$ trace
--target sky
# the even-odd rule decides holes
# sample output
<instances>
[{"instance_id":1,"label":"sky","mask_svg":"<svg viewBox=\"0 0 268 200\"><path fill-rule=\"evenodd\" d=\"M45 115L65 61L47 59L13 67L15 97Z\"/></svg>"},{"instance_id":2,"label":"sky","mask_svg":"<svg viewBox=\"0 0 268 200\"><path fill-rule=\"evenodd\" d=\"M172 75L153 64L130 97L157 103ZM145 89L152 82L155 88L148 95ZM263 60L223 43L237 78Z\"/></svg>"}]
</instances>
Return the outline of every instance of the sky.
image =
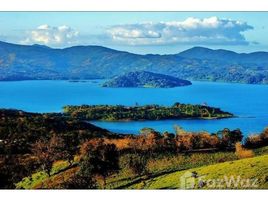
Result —
<instances>
[{"instance_id":1,"label":"sky","mask_svg":"<svg viewBox=\"0 0 268 200\"><path fill-rule=\"evenodd\" d=\"M225 49L240 52L268 51L268 24L266 23L268 19L268 12L0 12L0 41L28 45L37 44L44 45L55 48L62 48L79 45L98 45L129 52L141 54L174 54L195 46L201 46L216 49Z\"/></svg>"}]
</instances>

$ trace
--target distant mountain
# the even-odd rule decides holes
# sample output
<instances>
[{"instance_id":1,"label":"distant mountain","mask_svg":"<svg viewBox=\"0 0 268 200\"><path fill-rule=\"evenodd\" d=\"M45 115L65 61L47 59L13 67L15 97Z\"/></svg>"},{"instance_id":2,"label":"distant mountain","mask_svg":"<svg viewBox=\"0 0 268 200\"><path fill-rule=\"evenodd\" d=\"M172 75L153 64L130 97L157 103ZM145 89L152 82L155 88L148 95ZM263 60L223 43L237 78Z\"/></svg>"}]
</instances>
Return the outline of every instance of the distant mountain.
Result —
<instances>
[{"instance_id":1,"label":"distant mountain","mask_svg":"<svg viewBox=\"0 0 268 200\"><path fill-rule=\"evenodd\" d=\"M104 78L110 78L130 72L135 71L146 71L170 75L179 78L191 80L202 80L249 83L268 84L268 52L258 52L246 54L239 54L231 51L221 50L215 50L199 47L195 47L178 54L168 55L140 55L111 49L99 46L77 46L61 49L55 49L40 45L19 45L2 42L0 42L0 80L40 80L44 79L61 80L89 79Z\"/></svg>"},{"instance_id":2,"label":"distant mountain","mask_svg":"<svg viewBox=\"0 0 268 200\"><path fill-rule=\"evenodd\" d=\"M268 53L266 52L243 53L238 53L231 51L221 49L217 50L208 49L208 48L199 47L195 47L190 49L189 49L178 54L180 56L187 58L203 59L210 60L215 60L230 63L243 63L262 64L267 65L268 63Z\"/></svg>"},{"instance_id":3,"label":"distant mountain","mask_svg":"<svg viewBox=\"0 0 268 200\"><path fill-rule=\"evenodd\" d=\"M167 75L160 74L144 71L139 71L137 72L130 72L126 74L117 77L103 84L104 87L143 87L164 88L168 88L184 86L191 85L191 81L184 80L174 77Z\"/></svg>"}]
</instances>

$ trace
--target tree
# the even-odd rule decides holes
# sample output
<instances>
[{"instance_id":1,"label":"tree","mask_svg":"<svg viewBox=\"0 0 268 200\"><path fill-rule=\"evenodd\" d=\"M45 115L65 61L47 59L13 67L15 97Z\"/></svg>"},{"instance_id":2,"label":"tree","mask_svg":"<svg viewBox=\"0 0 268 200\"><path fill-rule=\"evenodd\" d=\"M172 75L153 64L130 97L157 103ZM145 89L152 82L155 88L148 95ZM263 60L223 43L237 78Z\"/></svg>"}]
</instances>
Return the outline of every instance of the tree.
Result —
<instances>
[{"instance_id":1,"label":"tree","mask_svg":"<svg viewBox=\"0 0 268 200\"><path fill-rule=\"evenodd\" d=\"M62 138L59 137L54 134L48 141L44 139L38 140L32 147L32 152L38 159L39 163L40 163L43 170L50 176L51 171L53 164L55 161L63 158L65 153L63 150L64 148L64 144Z\"/></svg>"},{"instance_id":2,"label":"tree","mask_svg":"<svg viewBox=\"0 0 268 200\"><path fill-rule=\"evenodd\" d=\"M220 141L219 137L215 134L211 134L210 136L209 143L210 147L214 148L218 148L220 145Z\"/></svg>"},{"instance_id":3,"label":"tree","mask_svg":"<svg viewBox=\"0 0 268 200\"><path fill-rule=\"evenodd\" d=\"M192 150L194 147L194 134L192 134L188 133L190 134L185 134L177 135L176 138L176 142L177 148L179 151L182 150Z\"/></svg>"},{"instance_id":4,"label":"tree","mask_svg":"<svg viewBox=\"0 0 268 200\"><path fill-rule=\"evenodd\" d=\"M148 160L146 156L142 155L140 155L134 154L136 155L131 155L131 156L128 163L128 168L132 171L134 175L138 175L140 177L147 172L147 164Z\"/></svg>"},{"instance_id":5,"label":"tree","mask_svg":"<svg viewBox=\"0 0 268 200\"><path fill-rule=\"evenodd\" d=\"M92 172L92 168L87 166L87 164L86 159L89 159L87 158L85 158L84 162L80 162L80 170L72 176L66 181L62 184L62 188L67 189L96 189L97 187L97 183L93 173Z\"/></svg>"},{"instance_id":6,"label":"tree","mask_svg":"<svg viewBox=\"0 0 268 200\"><path fill-rule=\"evenodd\" d=\"M162 146L163 150L174 151L176 150L176 148L175 135L171 133L165 132L163 133Z\"/></svg>"},{"instance_id":7,"label":"tree","mask_svg":"<svg viewBox=\"0 0 268 200\"><path fill-rule=\"evenodd\" d=\"M146 150L150 152L151 153L154 151L159 150L160 146L160 140L162 137L160 133L151 128L144 128L140 130L140 134L136 139L134 142L133 146L135 150L137 148L141 150Z\"/></svg>"},{"instance_id":8,"label":"tree","mask_svg":"<svg viewBox=\"0 0 268 200\"><path fill-rule=\"evenodd\" d=\"M263 146L263 141L261 137L261 135L252 135L248 136L245 140L245 146L248 148L257 148Z\"/></svg>"},{"instance_id":9,"label":"tree","mask_svg":"<svg viewBox=\"0 0 268 200\"><path fill-rule=\"evenodd\" d=\"M219 147L220 142L219 138L215 135L210 134L207 132L199 132L198 134L194 134L194 139L193 144L195 149L210 148L214 148Z\"/></svg>"},{"instance_id":10,"label":"tree","mask_svg":"<svg viewBox=\"0 0 268 200\"><path fill-rule=\"evenodd\" d=\"M223 130L218 132L217 134L220 139L221 137L221 142L223 147L232 147L230 148L234 147L237 142L241 142L243 137L243 135L241 131L239 130L241 129L236 129L232 131L231 131L227 128L223 129Z\"/></svg>"},{"instance_id":11,"label":"tree","mask_svg":"<svg viewBox=\"0 0 268 200\"><path fill-rule=\"evenodd\" d=\"M268 145L268 128L266 128L262 133L258 135L254 135L248 136L245 140L245 146L251 148L256 148Z\"/></svg>"},{"instance_id":12,"label":"tree","mask_svg":"<svg viewBox=\"0 0 268 200\"><path fill-rule=\"evenodd\" d=\"M265 145L268 144L268 127L266 128L265 129L261 134L262 135L260 135L262 140Z\"/></svg>"},{"instance_id":13,"label":"tree","mask_svg":"<svg viewBox=\"0 0 268 200\"><path fill-rule=\"evenodd\" d=\"M103 178L104 184L104 188L106 184L106 177L113 173L117 172L119 169L119 155L116 146L113 144L105 144L103 140L101 139L93 139L95 140L88 141L83 144L81 148L81 152L83 156L83 158L81 164L81 170L80 168L82 174L91 174L95 176L100 176Z\"/></svg>"},{"instance_id":14,"label":"tree","mask_svg":"<svg viewBox=\"0 0 268 200\"><path fill-rule=\"evenodd\" d=\"M151 153L156 151L160 149L160 140L162 137L160 133L158 132L152 132L148 134L145 139L147 148L148 148L148 151L151 152Z\"/></svg>"},{"instance_id":15,"label":"tree","mask_svg":"<svg viewBox=\"0 0 268 200\"><path fill-rule=\"evenodd\" d=\"M62 136L64 142L64 146L63 157L65 159L69 162L70 166L73 163L74 157L75 156L79 149L78 144L79 146L79 141L78 134L66 134Z\"/></svg>"}]
</instances>

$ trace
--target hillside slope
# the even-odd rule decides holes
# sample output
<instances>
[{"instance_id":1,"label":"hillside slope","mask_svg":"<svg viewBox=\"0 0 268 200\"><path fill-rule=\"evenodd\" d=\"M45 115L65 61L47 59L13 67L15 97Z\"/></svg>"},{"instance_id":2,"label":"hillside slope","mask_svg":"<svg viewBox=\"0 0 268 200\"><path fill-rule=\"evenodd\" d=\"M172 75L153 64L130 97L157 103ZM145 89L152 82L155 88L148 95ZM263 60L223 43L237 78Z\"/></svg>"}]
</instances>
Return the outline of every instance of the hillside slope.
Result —
<instances>
[{"instance_id":1,"label":"hillside slope","mask_svg":"<svg viewBox=\"0 0 268 200\"><path fill-rule=\"evenodd\" d=\"M6 152L11 152L19 154L27 153L31 153L31 146L37 141L42 138L50 138L54 134L74 140L76 142L81 143L83 140L92 138L101 137L112 137L116 135L104 129L98 127L89 123L79 121L74 119L68 118L60 114L55 113L49 114L28 113L20 110L0 109L0 154L6 154ZM68 144L69 147L72 144Z\"/></svg>"},{"instance_id":2,"label":"hillside slope","mask_svg":"<svg viewBox=\"0 0 268 200\"><path fill-rule=\"evenodd\" d=\"M201 187L200 180L204 181L201 189L261 189L268 188L268 155L265 155L257 157L228 162L196 168L188 170L180 171L172 173L151 179L142 184L137 184L130 187L130 188L157 189L185 189L184 185L185 181L184 180L188 181L188 186L192 185L192 178L193 178L195 188L198 188L198 184ZM190 177L189 176L193 172L197 174L196 178Z\"/></svg>"}]
</instances>

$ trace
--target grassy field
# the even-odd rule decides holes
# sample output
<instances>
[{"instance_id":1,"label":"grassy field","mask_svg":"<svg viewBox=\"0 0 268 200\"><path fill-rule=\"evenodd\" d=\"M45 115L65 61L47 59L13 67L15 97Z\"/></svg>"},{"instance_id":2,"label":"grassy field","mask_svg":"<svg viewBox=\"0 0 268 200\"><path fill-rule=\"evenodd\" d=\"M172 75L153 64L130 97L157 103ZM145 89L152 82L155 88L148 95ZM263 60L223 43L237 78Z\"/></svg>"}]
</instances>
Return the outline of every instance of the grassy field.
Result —
<instances>
[{"instance_id":1,"label":"grassy field","mask_svg":"<svg viewBox=\"0 0 268 200\"><path fill-rule=\"evenodd\" d=\"M209 189L261 189L268 188L268 154L263 156L259 156L252 158L245 159L217 164L186 170L176 172L161 176L138 183L133 185L128 188L130 189L181 189L185 188L185 181L190 180L186 188L190 188L194 185L194 188ZM190 175L194 172L196 174L196 178Z\"/></svg>"},{"instance_id":2,"label":"grassy field","mask_svg":"<svg viewBox=\"0 0 268 200\"><path fill-rule=\"evenodd\" d=\"M187 155L180 154L174 155L159 155L158 157L149 159L147 166L148 172L151 176L156 177L160 176L163 174L168 174L177 171L213 164L221 162L236 160L237 159L236 155L232 152L217 152L213 153L195 153ZM141 182L141 180L149 178L147 176L143 177L138 177L134 176L128 168L124 164L124 156L120 160L120 166L122 170L117 174L113 177L110 177L107 181L106 189L123 189L137 182Z\"/></svg>"},{"instance_id":3,"label":"grassy field","mask_svg":"<svg viewBox=\"0 0 268 200\"><path fill-rule=\"evenodd\" d=\"M32 189L37 188L42 185L47 181L45 180L52 179L50 178L55 177L59 174L63 174L69 166L68 162L64 161L58 161L53 164L52 172L51 173L51 177L48 176L48 174L43 171L37 172L31 175L33 176L29 177L26 177L20 182L16 184L16 188ZM63 171L63 173L59 173L62 171Z\"/></svg>"}]
</instances>

